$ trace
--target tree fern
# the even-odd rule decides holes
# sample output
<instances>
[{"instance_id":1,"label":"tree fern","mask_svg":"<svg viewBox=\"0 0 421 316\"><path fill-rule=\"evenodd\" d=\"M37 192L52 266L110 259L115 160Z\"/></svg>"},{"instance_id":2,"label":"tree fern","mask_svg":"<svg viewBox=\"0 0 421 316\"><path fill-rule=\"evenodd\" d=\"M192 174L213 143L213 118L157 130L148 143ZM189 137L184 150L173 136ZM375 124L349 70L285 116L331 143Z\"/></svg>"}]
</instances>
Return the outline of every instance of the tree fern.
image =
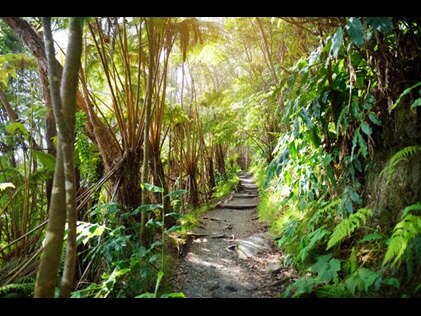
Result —
<instances>
[{"instance_id":1,"label":"tree fern","mask_svg":"<svg viewBox=\"0 0 421 316\"><path fill-rule=\"evenodd\" d=\"M387 183L388 181L389 183L395 170L396 165L403 161L404 160L406 160L411 156L420 151L421 151L421 146L415 145L417 146L408 146L397 152L390 158L387 164L383 170L381 171L380 175L385 175Z\"/></svg>"},{"instance_id":2,"label":"tree fern","mask_svg":"<svg viewBox=\"0 0 421 316\"><path fill-rule=\"evenodd\" d=\"M331 248L342 241L346 237L348 236L358 228L366 222L367 217L372 215L372 209L362 208L357 212L349 216L349 218L345 219L340 223L336 226L331 236L327 246L327 250Z\"/></svg>"},{"instance_id":3,"label":"tree fern","mask_svg":"<svg viewBox=\"0 0 421 316\"><path fill-rule=\"evenodd\" d=\"M386 254L384 259L383 264L384 265L390 261L392 261L392 266L396 264L401 257L402 257L411 241L415 239L421 232L421 217L410 214L406 214L402 219L395 227L393 231L392 237L390 239Z\"/></svg>"}]
</instances>

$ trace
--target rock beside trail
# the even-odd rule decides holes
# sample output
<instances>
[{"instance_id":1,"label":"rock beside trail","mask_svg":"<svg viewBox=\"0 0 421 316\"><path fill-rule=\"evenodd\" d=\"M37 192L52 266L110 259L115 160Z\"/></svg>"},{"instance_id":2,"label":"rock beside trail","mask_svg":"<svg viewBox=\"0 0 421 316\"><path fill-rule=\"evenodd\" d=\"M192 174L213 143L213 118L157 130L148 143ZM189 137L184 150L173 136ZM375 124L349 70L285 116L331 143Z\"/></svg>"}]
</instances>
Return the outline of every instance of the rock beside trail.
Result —
<instances>
[{"instance_id":1,"label":"rock beside trail","mask_svg":"<svg viewBox=\"0 0 421 316\"><path fill-rule=\"evenodd\" d=\"M267 251L271 249L272 241L269 233L265 232L266 233L260 233L254 234L247 238L243 239L237 241L238 246L237 247L237 253L240 259L247 259L250 257L255 257L262 253L263 251Z\"/></svg>"},{"instance_id":2,"label":"rock beside trail","mask_svg":"<svg viewBox=\"0 0 421 316\"><path fill-rule=\"evenodd\" d=\"M283 264L279 261L272 261L274 262L269 262L267 266L266 271L270 273L276 272L282 269L283 268Z\"/></svg>"}]
</instances>

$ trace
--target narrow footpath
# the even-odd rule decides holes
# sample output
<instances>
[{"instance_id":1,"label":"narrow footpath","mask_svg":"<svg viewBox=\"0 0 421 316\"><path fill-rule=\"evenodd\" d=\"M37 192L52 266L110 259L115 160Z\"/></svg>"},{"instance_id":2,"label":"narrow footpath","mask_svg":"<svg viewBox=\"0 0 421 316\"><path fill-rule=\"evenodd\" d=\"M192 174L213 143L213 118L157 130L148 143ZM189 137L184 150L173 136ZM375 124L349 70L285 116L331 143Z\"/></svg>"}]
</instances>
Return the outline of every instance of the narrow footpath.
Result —
<instances>
[{"instance_id":1,"label":"narrow footpath","mask_svg":"<svg viewBox=\"0 0 421 316\"><path fill-rule=\"evenodd\" d=\"M192 241L186 250L184 255L180 260L171 281L173 290L183 292L187 297L196 298L264 298L279 297L279 293L288 285L292 275L292 271L283 268L281 255L275 246L268 230L268 226L258 220L257 207L259 200L257 187L251 174L243 172L239 174L240 182L236 191L231 193L230 197L223 202L216 208L202 216L202 225L190 234Z\"/></svg>"}]
</instances>

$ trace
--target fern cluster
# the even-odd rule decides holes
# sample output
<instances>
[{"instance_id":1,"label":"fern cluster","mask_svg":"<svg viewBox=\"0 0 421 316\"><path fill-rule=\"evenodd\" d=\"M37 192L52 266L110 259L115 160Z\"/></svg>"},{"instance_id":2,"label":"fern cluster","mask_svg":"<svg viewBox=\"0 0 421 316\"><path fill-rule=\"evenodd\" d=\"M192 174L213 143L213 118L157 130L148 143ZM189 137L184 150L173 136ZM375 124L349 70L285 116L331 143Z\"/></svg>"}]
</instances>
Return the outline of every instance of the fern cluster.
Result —
<instances>
[{"instance_id":1,"label":"fern cluster","mask_svg":"<svg viewBox=\"0 0 421 316\"><path fill-rule=\"evenodd\" d=\"M349 216L349 218L342 220L335 228L330 238L327 246L327 250L331 248L342 241L346 237L351 235L356 229L360 227L366 223L367 217L373 215L372 210L367 208L362 208L357 212Z\"/></svg>"},{"instance_id":2,"label":"fern cluster","mask_svg":"<svg viewBox=\"0 0 421 316\"><path fill-rule=\"evenodd\" d=\"M404 148L395 153L389 160L387 164L380 174L382 176L383 174L386 178L386 183L390 183L395 172L395 169L398 164L409 159L412 156L417 153L421 151L421 146L408 146Z\"/></svg>"},{"instance_id":3,"label":"fern cluster","mask_svg":"<svg viewBox=\"0 0 421 316\"><path fill-rule=\"evenodd\" d=\"M405 208L402 216L402 220L398 222L394 229L391 237L389 243L383 262L383 266L384 265L391 261L391 266L396 265L405 253L408 247L411 243L416 238L421 235L421 217L410 214L409 212L415 210L421 210L421 203L417 203L412 205Z\"/></svg>"}]
</instances>

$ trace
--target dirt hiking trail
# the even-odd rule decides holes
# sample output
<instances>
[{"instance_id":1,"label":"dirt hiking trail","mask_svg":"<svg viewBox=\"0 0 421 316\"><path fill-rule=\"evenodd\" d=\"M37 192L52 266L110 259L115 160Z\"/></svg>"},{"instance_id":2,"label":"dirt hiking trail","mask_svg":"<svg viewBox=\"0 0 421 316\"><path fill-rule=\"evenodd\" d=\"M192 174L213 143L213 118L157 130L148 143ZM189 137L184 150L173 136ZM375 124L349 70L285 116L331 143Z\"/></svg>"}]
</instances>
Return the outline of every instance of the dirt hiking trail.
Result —
<instances>
[{"instance_id":1,"label":"dirt hiking trail","mask_svg":"<svg viewBox=\"0 0 421 316\"><path fill-rule=\"evenodd\" d=\"M192 240L179 261L170 282L174 291L181 291L189 298L264 298L279 297L279 293L286 287L293 276L291 271L284 268L281 263L282 259L280 252L276 248L268 230L268 226L258 220L257 207L259 200L257 187L251 174L243 172L239 173L240 181L236 192L231 193L230 197L213 210L202 216L201 220L203 224L190 234Z\"/></svg>"}]
</instances>

